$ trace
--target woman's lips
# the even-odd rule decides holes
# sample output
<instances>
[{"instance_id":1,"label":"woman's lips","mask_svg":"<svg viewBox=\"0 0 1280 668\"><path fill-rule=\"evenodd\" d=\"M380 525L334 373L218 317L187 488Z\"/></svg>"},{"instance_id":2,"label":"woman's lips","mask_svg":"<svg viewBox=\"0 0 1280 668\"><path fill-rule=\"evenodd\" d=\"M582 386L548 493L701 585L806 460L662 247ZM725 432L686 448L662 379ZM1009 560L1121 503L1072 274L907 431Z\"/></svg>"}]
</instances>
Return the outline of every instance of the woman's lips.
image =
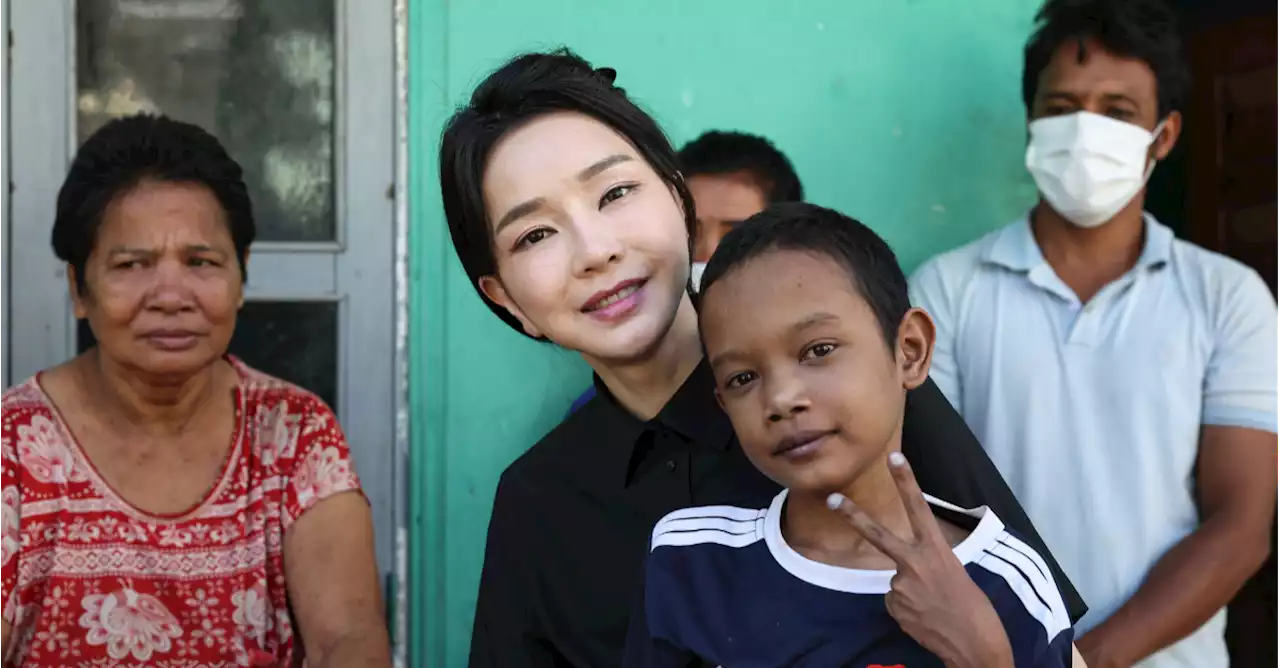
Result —
<instances>
[{"instance_id":1,"label":"woman's lips","mask_svg":"<svg viewBox=\"0 0 1280 668\"><path fill-rule=\"evenodd\" d=\"M166 330L147 333L143 337L150 345L165 351L180 351L187 350L195 346L199 339L199 335L193 332L181 330Z\"/></svg>"},{"instance_id":2,"label":"woman's lips","mask_svg":"<svg viewBox=\"0 0 1280 668\"><path fill-rule=\"evenodd\" d=\"M583 312L594 319L604 322L616 322L628 316L638 309L643 302L647 281L639 280L624 282L607 293L592 300Z\"/></svg>"}]
</instances>

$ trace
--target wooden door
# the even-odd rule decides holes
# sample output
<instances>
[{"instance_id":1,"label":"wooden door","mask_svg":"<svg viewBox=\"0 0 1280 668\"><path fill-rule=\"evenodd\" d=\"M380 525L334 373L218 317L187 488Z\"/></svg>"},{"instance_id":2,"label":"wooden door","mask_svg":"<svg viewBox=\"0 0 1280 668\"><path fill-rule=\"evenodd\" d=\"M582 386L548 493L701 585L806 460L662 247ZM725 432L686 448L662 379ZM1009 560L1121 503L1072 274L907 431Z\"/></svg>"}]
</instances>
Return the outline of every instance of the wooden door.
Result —
<instances>
[{"instance_id":1,"label":"wooden door","mask_svg":"<svg viewBox=\"0 0 1280 668\"><path fill-rule=\"evenodd\" d=\"M1238 19L1193 33L1188 42L1194 86L1186 124L1189 147L1187 188L1188 236L1198 244L1234 257L1259 270L1275 295L1277 268L1277 40L1277 18L1274 10L1268 15Z\"/></svg>"},{"instance_id":2,"label":"wooden door","mask_svg":"<svg viewBox=\"0 0 1280 668\"><path fill-rule=\"evenodd\" d=\"M1259 271L1275 296L1277 289L1277 21L1274 6L1265 14L1237 19L1191 32L1188 43L1194 90L1187 112L1188 157L1186 179L1187 234L1194 243L1236 258ZM1275 529L1273 524L1272 557L1246 585L1229 608L1227 638L1234 667L1276 666L1277 597Z\"/></svg>"}]
</instances>

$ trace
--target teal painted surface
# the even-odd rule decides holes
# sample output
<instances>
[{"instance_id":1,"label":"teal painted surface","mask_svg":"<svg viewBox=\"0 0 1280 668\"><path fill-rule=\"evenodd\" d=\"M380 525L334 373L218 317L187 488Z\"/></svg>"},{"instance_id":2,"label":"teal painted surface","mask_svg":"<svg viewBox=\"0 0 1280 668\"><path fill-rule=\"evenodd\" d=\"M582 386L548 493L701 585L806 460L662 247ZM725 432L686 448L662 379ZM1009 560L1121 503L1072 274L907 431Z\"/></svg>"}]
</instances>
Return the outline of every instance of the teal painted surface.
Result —
<instances>
[{"instance_id":1,"label":"teal painted surface","mask_svg":"<svg viewBox=\"0 0 1280 668\"><path fill-rule=\"evenodd\" d=\"M409 0L410 31L411 377L412 432L411 617L412 666L464 666L492 492L502 468L556 423L590 375L574 356L523 339L493 318L471 289L451 249L440 206L435 161L441 124L486 73L520 50L568 45L595 63L618 69L618 83L663 123L677 145L710 128L737 129L768 135L793 159L811 200L855 215L887 238L909 270L934 253L965 243L1017 216L1034 199L1034 187L1020 164L1026 134L1019 94L1022 47L1039 0L810 0L790 5L768 0L653 0L627 3L607 0Z\"/></svg>"}]
</instances>

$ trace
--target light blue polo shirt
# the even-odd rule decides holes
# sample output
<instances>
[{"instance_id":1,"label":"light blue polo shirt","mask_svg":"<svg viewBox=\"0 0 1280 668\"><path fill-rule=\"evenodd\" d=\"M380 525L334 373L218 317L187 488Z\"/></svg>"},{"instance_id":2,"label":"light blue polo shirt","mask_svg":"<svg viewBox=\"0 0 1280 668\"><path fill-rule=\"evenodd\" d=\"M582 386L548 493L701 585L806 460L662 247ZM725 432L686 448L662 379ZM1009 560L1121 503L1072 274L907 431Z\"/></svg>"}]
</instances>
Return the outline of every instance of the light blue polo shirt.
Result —
<instances>
[{"instance_id":1,"label":"light blue polo shirt","mask_svg":"<svg viewBox=\"0 0 1280 668\"><path fill-rule=\"evenodd\" d=\"M1104 288L1084 306L1045 260L1025 218L926 263L911 277L911 302L929 312L938 327L931 376L961 413L1017 495L1046 542L1091 609L1076 628L1083 633L1105 619L1131 597L1157 559L1198 526L1193 481L1201 425L1228 425L1276 432L1277 308L1261 276L1239 262L1177 239L1169 229L1147 215L1144 248L1134 269ZM1150 667L1226 668L1225 613L1221 611L1199 631L1141 664Z\"/></svg>"}]
</instances>

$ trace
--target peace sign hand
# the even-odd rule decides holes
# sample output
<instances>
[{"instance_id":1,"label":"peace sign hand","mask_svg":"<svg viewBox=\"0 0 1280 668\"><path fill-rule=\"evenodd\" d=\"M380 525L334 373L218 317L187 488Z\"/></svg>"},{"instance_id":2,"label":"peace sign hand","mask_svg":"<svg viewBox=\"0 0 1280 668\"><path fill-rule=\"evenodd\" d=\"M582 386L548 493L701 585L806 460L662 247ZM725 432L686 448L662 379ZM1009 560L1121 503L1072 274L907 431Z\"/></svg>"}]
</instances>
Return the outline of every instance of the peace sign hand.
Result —
<instances>
[{"instance_id":1,"label":"peace sign hand","mask_svg":"<svg viewBox=\"0 0 1280 668\"><path fill-rule=\"evenodd\" d=\"M891 582L891 590L886 596L886 608L902 629L922 646L940 658L948 668L993 668L1014 666L1009 641L999 617L987 596L972 580L952 551L924 497L904 456L896 451L889 456L889 467L909 517L914 534L909 541L893 534L840 494L831 494L827 503L868 541L896 563L897 571Z\"/></svg>"}]
</instances>

